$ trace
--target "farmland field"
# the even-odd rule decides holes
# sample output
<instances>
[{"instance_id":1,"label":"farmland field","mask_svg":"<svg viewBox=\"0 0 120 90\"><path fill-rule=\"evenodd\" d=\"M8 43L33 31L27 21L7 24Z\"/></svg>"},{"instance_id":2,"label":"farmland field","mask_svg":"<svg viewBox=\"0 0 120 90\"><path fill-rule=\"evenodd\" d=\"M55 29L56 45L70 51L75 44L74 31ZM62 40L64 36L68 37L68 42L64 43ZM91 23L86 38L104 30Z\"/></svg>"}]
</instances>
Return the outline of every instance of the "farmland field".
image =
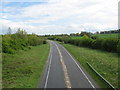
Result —
<instances>
[{"instance_id":1,"label":"farmland field","mask_svg":"<svg viewBox=\"0 0 120 90\"><path fill-rule=\"evenodd\" d=\"M69 51L70 51L70 52L82 65L91 75L99 84L101 86L105 88L106 87L99 79L96 75L94 75L90 68L87 66L86 62L90 63L100 74L114 86L117 88L118 86L118 55L116 53L112 53L103 51L90 49L88 48L78 47L73 45L67 44L63 44L64 47Z\"/></svg>"},{"instance_id":2,"label":"farmland field","mask_svg":"<svg viewBox=\"0 0 120 90\"><path fill-rule=\"evenodd\" d=\"M101 39L103 39L114 38L118 38L118 34L96 34L91 36L96 36ZM76 36L72 37L74 39L78 39L82 37L80 36Z\"/></svg>"},{"instance_id":3,"label":"farmland field","mask_svg":"<svg viewBox=\"0 0 120 90\"><path fill-rule=\"evenodd\" d=\"M110 38L118 38L118 34L97 34L92 36L97 36L99 38L107 38L105 39Z\"/></svg>"},{"instance_id":4,"label":"farmland field","mask_svg":"<svg viewBox=\"0 0 120 90\"><path fill-rule=\"evenodd\" d=\"M31 47L31 49L26 51L22 50L14 54L7 54L3 53L3 75L2 73L3 81L3 87L6 88L36 88L39 80L38 79L40 78L41 74L44 69L44 66L46 62L48 56L49 50L49 44L44 44L42 45Z\"/></svg>"}]
</instances>

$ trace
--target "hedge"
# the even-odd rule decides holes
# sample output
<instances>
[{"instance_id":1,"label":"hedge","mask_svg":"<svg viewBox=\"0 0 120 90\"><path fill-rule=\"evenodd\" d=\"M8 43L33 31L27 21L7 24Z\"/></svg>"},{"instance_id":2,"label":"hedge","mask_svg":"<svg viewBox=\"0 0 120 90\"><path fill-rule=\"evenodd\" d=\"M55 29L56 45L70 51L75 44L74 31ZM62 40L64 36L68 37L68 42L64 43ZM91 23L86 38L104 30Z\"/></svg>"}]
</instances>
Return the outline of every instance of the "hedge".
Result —
<instances>
[{"instance_id":1,"label":"hedge","mask_svg":"<svg viewBox=\"0 0 120 90\"><path fill-rule=\"evenodd\" d=\"M98 49L110 52L116 52L120 53L120 39L109 38L105 39L101 39L97 38L89 37L85 35L83 37L75 39L68 37L62 37L54 38L57 40L61 42L68 43L78 46L86 47L94 49Z\"/></svg>"}]
</instances>

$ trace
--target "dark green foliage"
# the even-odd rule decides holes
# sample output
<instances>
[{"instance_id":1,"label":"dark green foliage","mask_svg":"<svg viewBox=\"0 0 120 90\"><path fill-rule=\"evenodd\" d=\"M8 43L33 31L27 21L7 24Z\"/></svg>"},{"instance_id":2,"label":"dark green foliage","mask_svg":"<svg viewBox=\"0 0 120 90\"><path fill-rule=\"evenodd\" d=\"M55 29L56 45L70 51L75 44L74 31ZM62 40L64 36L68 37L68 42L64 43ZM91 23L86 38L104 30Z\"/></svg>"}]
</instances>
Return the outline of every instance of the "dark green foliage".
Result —
<instances>
[{"instance_id":1,"label":"dark green foliage","mask_svg":"<svg viewBox=\"0 0 120 90\"><path fill-rule=\"evenodd\" d=\"M2 52L6 53L10 53L10 54L14 53L14 51L11 46L12 42L11 44L11 38L10 37L5 35L3 38L2 43Z\"/></svg>"},{"instance_id":2,"label":"dark green foliage","mask_svg":"<svg viewBox=\"0 0 120 90\"><path fill-rule=\"evenodd\" d=\"M104 39L102 43L102 49L106 51L112 52L116 52L117 50L118 40L116 39Z\"/></svg>"},{"instance_id":3,"label":"dark green foliage","mask_svg":"<svg viewBox=\"0 0 120 90\"><path fill-rule=\"evenodd\" d=\"M98 40L93 40L92 43L92 48L95 49L102 49L102 44L101 46L103 39L96 39Z\"/></svg>"},{"instance_id":4,"label":"dark green foliage","mask_svg":"<svg viewBox=\"0 0 120 90\"><path fill-rule=\"evenodd\" d=\"M81 32L80 36L81 35L82 36L87 35L89 38L91 33L89 32Z\"/></svg>"},{"instance_id":5,"label":"dark green foliage","mask_svg":"<svg viewBox=\"0 0 120 90\"><path fill-rule=\"evenodd\" d=\"M39 37L35 35L29 35L28 38L28 43L30 46L34 46L38 45L43 44L43 39L42 39Z\"/></svg>"},{"instance_id":6,"label":"dark green foliage","mask_svg":"<svg viewBox=\"0 0 120 90\"><path fill-rule=\"evenodd\" d=\"M28 46L28 49L31 49L31 46Z\"/></svg>"},{"instance_id":7,"label":"dark green foliage","mask_svg":"<svg viewBox=\"0 0 120 90\"><path fill-rule=\"evenodd\" d=\"M56 38L56 36L49 36L48 39L53 40L57 39Z\"/></svg>"},{"instance_id":8,"label":"dark green foliage","mask_svg":"<svg viewBox=\"0 0 120 90\"><path fill-rule=\"evenodd\" d=\"M47 43L45 39L43 42L43 44L46 44Z\"/></svg>"},{"instance_id":9,"label":"dark green foliage","mask_svg":"<svg viewBox=\"0 0 120 90\"><path fill-rule=\"evenodd\" d=\"M97 39L99 37L95 36L91 36L92 39Z\"/></svg>"},{"instance_id":10,"label":"dark green foliage","mask_svg":"<svg viewBox=\"0 0 120 90\"><path fill-rule=\"evenodd\" d=\"M14 53L19 50L27 50L32 48L28 46L35 46L43 44L46 44L46 40L45 39L34 34L35 35L31 34L33 35L27 34L25 30L22 30L18 29L18 31L14 34L7 34L2 36L2 52L11 54Z\"/></svg>"},{"instance_id":11,"label":"dark green foliage","mask_svg":"<svg viewBox=\"0 0 120 90\"><path fill-rule=\"evenodd\" d=\"M87 47L91 47L92 43L92 39L90 38L86 35L84 35L80 41L80 46Z\"/></svg>"},{"instance_id":12,"label":"dark green foliage","mask_svg":"<svg viewBox=\"0 0 120 90\"><path fill-rule=\"evenodd\" d=\"M120 29L116 30L112 30L108 31L101 31L100 34L107 34L116 33L120 33Z\"/></svg>"}]
</instances>

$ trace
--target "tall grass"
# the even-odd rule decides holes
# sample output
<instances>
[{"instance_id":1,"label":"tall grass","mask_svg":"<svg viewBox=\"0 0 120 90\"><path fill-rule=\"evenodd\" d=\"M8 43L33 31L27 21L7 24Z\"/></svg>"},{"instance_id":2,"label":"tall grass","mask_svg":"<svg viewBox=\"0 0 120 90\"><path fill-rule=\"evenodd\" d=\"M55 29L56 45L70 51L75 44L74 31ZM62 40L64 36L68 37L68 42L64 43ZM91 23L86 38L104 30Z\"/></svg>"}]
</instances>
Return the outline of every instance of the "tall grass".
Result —
<instances>
[{"instance_id":1,"label":"tall grass","mask_svg":"<svg viewBox=\"0 0 120 90\"><path fill-rule=\"evenodd\" d=\"M119 58L117 54L118 53L112 53L103 51L90 49L88 48L78 47L73 45L67 44L63 44L68 51L70 51L70 52L82 65L92 76L99 84L101 86L104 88L106 88L105 84L104 86L105 83L104 83L94 74L93 73L90 69L86 63L87 62L89 62L95 69L96 70L107 80L114 86L117 88L118 88L118 70L119 72L118 67L118 58Z\"/></svg>"},{"instance_id":2,"label":"tall grass","mask_svg":"<svg viewBox=\"0 0 120 90\"><path fill-rule=\"evenodd\" d=\"M48 56L49 50L49 46L50 48L49 44L44 44L42 45L31 47L31 49L26 51L22 50L14 54L11 54L3 53L3 63L2 67L3 67L2 73L3 71L2 75L3 83L2 81L3 87L4 88L37 88L38 82L42 73L44 69L45 64Z\"/></svg>"}]
</instances>

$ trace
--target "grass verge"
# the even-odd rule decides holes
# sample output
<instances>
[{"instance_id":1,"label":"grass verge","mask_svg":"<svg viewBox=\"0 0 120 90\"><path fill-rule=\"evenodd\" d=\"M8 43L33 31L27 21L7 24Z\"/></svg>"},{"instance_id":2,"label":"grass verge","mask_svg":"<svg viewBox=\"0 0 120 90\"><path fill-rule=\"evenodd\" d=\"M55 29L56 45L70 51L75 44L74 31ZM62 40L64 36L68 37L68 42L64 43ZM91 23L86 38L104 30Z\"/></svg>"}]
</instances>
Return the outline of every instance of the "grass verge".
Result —
<instances>
[{"instance_id":1,"label":"grass verge","mask_svg":"<svg viewBox=\"0 0 120 90\"><path fill-rule=\"evenodd\" d=\"M3 88L36 88L38 84L38 82L43 70L44 70L44 66L48 57L49 51L49 46L50 48L49 44L44 44L42 45L33 47L32 46L30 50L24 51L23 50L15 54L7 54L3 53L3 62L2 60L3 66L2 66L3 68L2 72L3 84Z\"/></svg>"},{"instance_id":2,"label":"grass verge","mask_svg":"<svg viewBox=\"0 0 120 90\"><path fill-rule=\"evenodd\" d=\"M116 88L118 88L118 55L115 53L111 53L103 51L96 50L87 48L79 47L73 45L67 44L61 44L74 56L80 63L88 72L99 85L103 88L108 88L108 86L102 81L101 80L89 67L86 63L87 62L89 62L95 69L97 71L107 80Z\"/></svg>"}]
</instances>

